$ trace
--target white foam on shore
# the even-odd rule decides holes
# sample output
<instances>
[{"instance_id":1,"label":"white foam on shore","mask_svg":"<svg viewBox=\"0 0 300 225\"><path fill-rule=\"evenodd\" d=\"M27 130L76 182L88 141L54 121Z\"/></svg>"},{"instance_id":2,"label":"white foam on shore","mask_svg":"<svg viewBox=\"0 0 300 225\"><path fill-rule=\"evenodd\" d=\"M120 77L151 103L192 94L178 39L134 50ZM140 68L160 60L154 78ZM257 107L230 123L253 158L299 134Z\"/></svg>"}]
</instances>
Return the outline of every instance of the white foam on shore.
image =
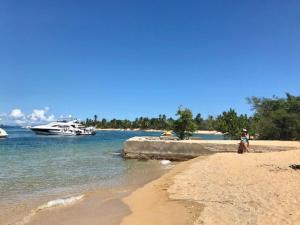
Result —
<instances>
[{"instance_id":1,"label":"white foam on shore","mask_svg":"<svg viewBox=\"0 0 300 225\"><path fill-rule=\"evenodd\" d=\"M163 165L167 165L171 164L171 161L169 160L162 160L159 162Z\"/></svg>"},{"instance_id":2,"label":"white foam on shore","mask_svg":"<svg viewBox=\"0 0 300 225\"><path fill-rule=\"evenodd\" d=\"M73 203L77 201L82 199L84 196L85 195L81 195L79 196L75 196L63 199L59 199L50 201L45 204L38 207L37 210L38 211L54 207L61 206L65 206Z\"/></svg>"},{"instance_id":3,"label":"white foam on shore","mask_svg":"<svg viewBox=\"0 0 300 225\"><path fill-rule=\"evenodd\" d=\"M163 169L170 169L174 167L174 166L170 160L161 160L160 163L163 167Z\"/></svg>"},{"instance_id":4,"label":"white foam on shore","mask_svg":"<svg viewBox=\"0 0 300 225\"><path fill-rule=\"evenodd\" d=\"M122 153L120 152L113 152L110 154L115 155L122 155Z\"/></svg>"},{"instance_id":5,"label":"white foam on shore","mask_svg":"<svg viewBox=\"0 0 300 225\"><path fill-rule=\"evenodd\" d=\"M73 204L78 201L83 199L84 197L84 195L80 195L78 196L74 196L67 198L58 199L49 201L47 203L37 207L38 208L34 209L26 216L20 221L17 222L11 225L23 225L29 222L34 215L43 210L63 206L67 206Z\"/></svg>"}]
</instances>

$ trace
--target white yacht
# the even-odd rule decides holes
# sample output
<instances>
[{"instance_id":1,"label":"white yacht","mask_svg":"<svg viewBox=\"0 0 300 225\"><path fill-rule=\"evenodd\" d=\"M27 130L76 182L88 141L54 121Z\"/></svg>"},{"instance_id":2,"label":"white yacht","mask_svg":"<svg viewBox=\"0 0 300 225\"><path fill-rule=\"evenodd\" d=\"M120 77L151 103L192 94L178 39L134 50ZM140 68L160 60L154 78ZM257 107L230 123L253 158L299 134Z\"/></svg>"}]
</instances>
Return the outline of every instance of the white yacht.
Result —
<instances>
[{"instance_id":1,"label":"white yacht","mask_svg":"<svg viewBox=\"0 0 300 225\"><path fill-rule=\"evenodd\" d=\"M0 130L0 138L4 138L8 136L7 132L3 129L1 127Z\"/></svg>"},{"instance_id":2,"label":"white yacht","mask_svg":"<svg viewBox=\"0 0 300 225\"><path fill-rule=\"evenodd\" d=\"M69 121L65 120L61 120L63 121L52 122L46 125L40 125L32 127L30 129L37 134L50 135L94 135L96 130L92 127L86 127L83 125L77 120L73 120Z\"/></svg>"}]
</instances>

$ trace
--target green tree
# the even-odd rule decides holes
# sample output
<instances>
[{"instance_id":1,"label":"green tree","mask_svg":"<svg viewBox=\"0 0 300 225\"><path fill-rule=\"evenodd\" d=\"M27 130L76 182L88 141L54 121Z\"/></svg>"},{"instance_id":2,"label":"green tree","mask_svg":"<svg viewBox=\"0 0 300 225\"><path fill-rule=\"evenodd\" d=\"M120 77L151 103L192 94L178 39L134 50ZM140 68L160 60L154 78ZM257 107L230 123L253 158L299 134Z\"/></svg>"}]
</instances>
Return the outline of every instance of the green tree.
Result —
<instances>
[{"instance_id":1,"label":"green tree","mask_svg":"<svg viewBox=\"0 0 300 225\"><path fill-rule=\"evenodd\" d=\"M176 134L181 140L185 139L189 139L190 137L196 129L196 125L193 120L193 115L191 110L187 108L185 108L179 107L176 114L179 118L178 119L174 121L174 125L173 129Z\"/></svg>"},{"instance_id":2,"label":"green tree","mask_svg":"<svg viewBox=\"0 0 300 225\"><path fill-rule=\"evenodd\" d=\"M204 127L204 122L203 124L204 120L203 118L202 118L200 113L198 113L194 119L195 124L197 125L197 129L200 130L202 130Z\"/></svg>"},{"instance_id":3,"label":"green tree","mask_svg":"<svg viewBox=\"0 0 300 225\"><path fill-rule=\"evenodd\" d=\"M172 130L174 126L174 122L175 120L171 117L167 119L166 130Z\"/></svg>"},{"instance_id":4,"label":"green tree","mask_svg":"<svg viewBox=\"0 0 300 225\"><path fill-rule=\"evenodd\" d=\"M101 122L101 126L102 128L106 128L107 126L107 121L104 117Z\"/></svg>"},{"instance_id":5,"label":"green tree","mask_svg":"<svg viewBox=\"0 0 300 225\"><path fill-rule=\"evenodd\" d=\"M95 126L96 128L97 124L97 117L98 119L97 115L94 115L93 126Z\"/></svg>"},{"instance_id":6,"label":"green tree","mask_svg":"<svg viewBox=\"0 0 300 225\"><path fill-rule=\"evenodd\" d=\"M258 98L256 97L248 98L249 103L252 105L252 109L255 111L252 124L252 128L256 131L259 139L264 139L268 140L272 139L283 140L300 140L300 96L294 96L288 93L287 93L285 98L280 98L273 96L273 98Z\"/></svg>"},{"instance_id":7,"label":"green tree","mask_svg":"<svg viewBox=\"0 0 300 225\"><path fill-rule=\"evenodd\" d=\"M225 110L222 114L223 115L219 115L216 120L216 129L221 132L225 133L225 135L231 139L238 139L240 136L241 132L243 128L249 129L250 123L248 118L247 115L242 115L238 116L235 110L231 109L230 110L226 112Z\"/></svg>"},{"instance_id":8,"label":"green tree","mask_svg":"<svg viewBox=\"0 0 300 225\"><path fill-rule=\"evenodd\" d=\"M203 123L202 127L203 125L202 129L205 130L209 130L211 131L216 129L216 121L214 117L210 115L209 115L207 119L203 120L202 124Z\"/></svg>"}]
</instances>

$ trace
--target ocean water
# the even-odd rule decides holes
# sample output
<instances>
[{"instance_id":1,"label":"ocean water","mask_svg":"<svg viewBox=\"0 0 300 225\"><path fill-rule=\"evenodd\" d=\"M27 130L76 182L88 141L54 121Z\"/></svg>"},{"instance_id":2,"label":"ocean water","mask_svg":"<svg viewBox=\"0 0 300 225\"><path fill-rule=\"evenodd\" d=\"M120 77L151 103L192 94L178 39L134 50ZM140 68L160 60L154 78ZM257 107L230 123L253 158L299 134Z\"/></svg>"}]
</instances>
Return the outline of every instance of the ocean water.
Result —
<instances>
[{"instance_id":1,"label":"ocean water","mask_svg":"<svg viewBox=\"0 0 300 225\"><path fill-rule=\"evenodd\" d=\"M4 139L0 139L0 206L9 209L21 204L25 201L33 201L40 198L41 202L72 196L76 196L86 191L101 188L107 188L121 186L129 182L125 179L133 179L127 175L135 171L147 174L147 168L158 166L158 162L149 162L134 160L124 160L120 155L124 141L133 136L157 136L162 133L156 132L130 131L98 131L95 136L45 136L37 135L28 129L18 128L5 128L10 137ZM222 136L208 135L197 135L204 139L222 139ZM53 204L57 202L49 202Z\"/></svg>"},{"instance_id":2,"label":"ocean water","mask_svg":"<svg viewBox=\"0 0 300 225\"><path fill-rule=\"evenodd\" d=\"M37 135L28 129L18 128L6 128L9 137L5 139L0 139L0 201L10 201L14 202L26 198L42 196L49 194L68 192L68 190L84 190L88 188L103 186L107 187L117 185L121 176L137 164L141 164L142 162L127 160L123 160L120 154L124 141L132 136L159 135L160 133L120 131L98 131L95 136L45 136Z\"/></svg>"}]
</instances>

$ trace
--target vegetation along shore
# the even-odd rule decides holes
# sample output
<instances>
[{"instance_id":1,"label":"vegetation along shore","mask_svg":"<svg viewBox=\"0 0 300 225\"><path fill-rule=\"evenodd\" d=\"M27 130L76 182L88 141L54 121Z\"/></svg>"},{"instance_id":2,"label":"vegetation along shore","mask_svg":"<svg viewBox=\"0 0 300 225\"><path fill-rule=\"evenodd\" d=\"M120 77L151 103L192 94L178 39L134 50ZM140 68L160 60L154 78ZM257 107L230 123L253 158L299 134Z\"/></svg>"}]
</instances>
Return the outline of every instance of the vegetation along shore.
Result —
<instances>
[{"instance_id":1,"label":"vegetation along shore","mask_svg":"<svg viewBox=\"0 0 300 225\"><path fill-rule=\"evenodd\" d=\"M228 139L238 139L241 131L244 128L248 129L250 135L258 139L267 140L300 140L300 96L294 96L288 93L287 93L285 98L279 98L275 97L271 98L264 98L252 97L247 99L248 102L253 110L253 115L249 116L245 114L238 114L234 109L230 109L215 117L209 115L205 120L200 113L193 117L191 110L180 107L177 112L178 119L172 117L168 117L163 114L155 118L142 117L136 118L133 122L127 119L123 120L116 119L108 120L104 118L99 120L96 114L93 119L86 119L85 124L89 126L94 126L98 129L111 130L111 129L132 130L160 131L167 130L174 130L178 135L182 139L188 138L193 133L198 130L203 133L208 132L216 133L217 132L224 133ZM180 135L180 130L186 131Z\"/></svg>"}]
</instances>

